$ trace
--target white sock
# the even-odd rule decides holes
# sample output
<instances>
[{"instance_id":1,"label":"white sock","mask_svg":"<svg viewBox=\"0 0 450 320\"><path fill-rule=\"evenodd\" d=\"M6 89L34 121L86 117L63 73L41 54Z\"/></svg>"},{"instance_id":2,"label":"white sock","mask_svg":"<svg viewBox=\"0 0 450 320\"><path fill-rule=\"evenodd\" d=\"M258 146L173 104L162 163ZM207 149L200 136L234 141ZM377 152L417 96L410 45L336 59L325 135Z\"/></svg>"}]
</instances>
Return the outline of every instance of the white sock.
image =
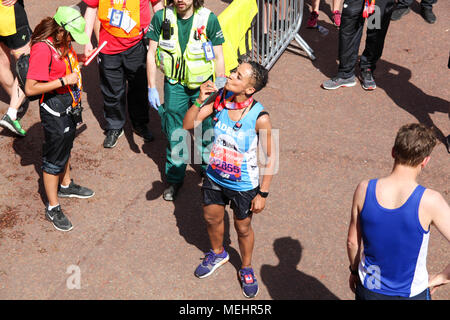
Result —
<instances>
[{"instance_id":1,"label":"white sock","mask_svg":"<svg viewBox=\"0 0 450 320\"><path fill-rule=\"evenodd\" d=\"M9 107L7 111L7 115L9 116L11 120L15 121L17 118L17 110L13 108Z\"/></svg>"},{"instance_id":2,"label":"white sock","mask_svg":"<svg viewBox=\"0 0 450 320\"><path fill-rule=\"evenodd\" d=\"M69 187L70 185L70 184L66 186L65 186L61 184L60 183L60 187L65 189Z\"/></svg>"},{"instance_id":3,"label":"white sock","mask_svg":"<svg viewBox=\"0 0 450 320\"><path fill-rule=\"evenodd\" d=\"M55 207L59 206L59 202L57 205L53 206L48 205L48 209L50 212L53 208L57 208Z\"/></svg>"}]
</instances>

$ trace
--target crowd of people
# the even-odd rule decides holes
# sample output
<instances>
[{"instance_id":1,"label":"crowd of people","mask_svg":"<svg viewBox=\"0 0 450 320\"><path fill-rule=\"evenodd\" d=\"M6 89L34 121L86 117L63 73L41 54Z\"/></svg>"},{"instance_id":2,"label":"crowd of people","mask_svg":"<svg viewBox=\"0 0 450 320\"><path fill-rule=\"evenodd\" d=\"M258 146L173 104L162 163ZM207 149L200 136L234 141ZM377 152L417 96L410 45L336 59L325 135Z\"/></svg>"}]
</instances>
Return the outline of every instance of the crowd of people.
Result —
<instances>
[{"instance_id":1,"label":"crowd of people","mask_svg":"<svg viewBox=\"0 0 450 320\"><path fill-rule=\"evenodd\" d=\"M269 71L260 64L247 59L240 60L238 66L226 76L222 46L225 40L217 16L204 6L203 0L169 0L164 6L161 1L135 0L122 1L83 0L87 7L83 16L77 7L59 6L54 16L42 19L31 33L25 12L23 0L2 0L0 13L16 16L13 29L0 28L2 74L1 83L11 98L10 105L0 124L22 136L27 133L21 127L17 113L26 96L39 97L40 115L44 136L42 158L43 180L48 203L45 208L45 215L59 231L70 231L74 227L61 208L58 198L66 197L89 198L95 196L95 191L74 183L70 173L70 157L77 127L82 121L81 93L83 92L80 64L95 52L90 36L95 32L99 44L105 43L97 57L106 123L103 148L114 148L122 135L128 112L133 131L148 143L155 139L149 129L149 107L156 109L161 119L161 125L168 142L166 152L165 175L167 186L163 193L163 200L174 201L182 188L186 167L187 150L179 147L190 132L200 129L203 137L212 132L199 146L203 176L202 195L203 214L211 248L194 272L197 278L207 278L230 259L223 245L225 207L229 204L233 212L242 263L238 273L244 296L251 299L259 293L258 281L251 264L255 237L251 222L254 216L264 210L275 166L270 115L253 96L267 85ZM392 151L394 166L389 176L360 183L355 190L347 243L350 266L349 284L357 299L430 299L430 291L450 281L449 266L438 275L428 276L426 261L430 224L434 225L450 241L450 208L442 195L417 183L417 176L429 161L436 139L431 129L422 124L410 124L400 127ZM355 68L363 27L361 0L345 0L341 19L338 0L333 2L334 24L339 27L339 76L323 83L323 88L330 89L355 85ZM394 0L378 0L381 15L381 28L368 30L366 46L360 60L364 90L372 90L376 87L372 74L381 53L394 6ZM24 87L6 65L12 54L16 60L29 54ZM164 99L162 104L156 84L159 68L164 75ZM73 40L84 47L84 55L78 55L72 47ZM258 161L258 144L268 160L262 166ZM319 1L314 1L313 12L317 12ZM312 14L311 27L319 14Z\"/></svg>"}]
</instances>

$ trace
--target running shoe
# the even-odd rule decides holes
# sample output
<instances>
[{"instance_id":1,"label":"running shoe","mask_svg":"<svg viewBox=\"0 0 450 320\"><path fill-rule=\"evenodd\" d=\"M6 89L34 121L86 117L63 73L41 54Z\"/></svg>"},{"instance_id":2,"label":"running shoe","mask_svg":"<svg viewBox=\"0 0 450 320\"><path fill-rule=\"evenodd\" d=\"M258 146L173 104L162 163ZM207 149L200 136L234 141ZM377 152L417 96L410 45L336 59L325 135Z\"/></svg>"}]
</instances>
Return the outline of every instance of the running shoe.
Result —
<instances>
[{"instance_id":1,"label":"running shoe","mask_svg":"<svg viewBox=\"0 0 450 320\"><path fill-rule=\"evenodd\" d=\"M332 15L334 25L337 27L340 27L341 21L341 14L339 10L335 10L333 13L333 17Z\"/></svg>"},{"instance_id":2,"label":"running shoe","mask_svg":"<svg viewBox=\"0 0 450 320\"><path fill-rule=\"evenodd\" d=\"M347 79L343 79L338 77L333 78L322 83L322 87L325 89L329 90L333 90L337 89L341 87L351 87L356 85L355 75Z\"/></svg>"},{"instance_id":3,"label":"running shoe","mask_svg":"<svg viewBox=\"0 0 450 320\"><path fill-rule=\"evenodd\" d=\"M315 28L317 27L318 17L319 16L318 12L314 11L312 11L307 22L307 27L310 28Z\"/></svg>"},{"instance_id":4,"label":"running shoe","mask_svg":"<svg viewBox=\"0 0 450 320\"><path fill-rule=\"evenodd\" d=\"M22 137L26 135L26 131L22 129L21 125L18 119L13 121L9 116L8 114L5 114L0 121L0 125L8 129L14 133Z\"/></svg>"},{"instance_id":5,"label":"running shoe","mask_svg":"<svg viewBox=\"0 0 450 320\"><path fill-rule=\"evenodd\" d=\"M376 85L371 69L368 68L366 69L361 70L361 75L362 85L363 89L370 91L376 89Z\"/></svg>"},{"instance_id":6,"label":"running shoe","mask_svg":"<svg viewBox=\"0 0 450 320\"><path fill-rule=\"evenodd\" d=\"M73 226L69 220L64 214L61 209L60 205L58 205L58 206L50 210L47 207L46 210L45 215L47 219L53 223L53 225L57 230L62 231L69 231L73 229Z\"/></svg>"},{"instance_id":7,"label":"running shoe","mask_svg":"<svg viewBox=\"0 0 450 320\"><path fill-rule=\"evenodd\" d=\"M240 270L239 271L239 276L242 288L243 295L247 298L253 298L258 294L259 290L258 283L255 277L254 272L252 268L244 268Z\"/></svg>"},{"instance_id":8,"label":"running shoe","mask_svg":"<svg viewBox=\"0 0 450 320\"><path fill-rule=\"evenodd\" d=\"M194 273L196 277L200 278L204 278L210 276L212 273L229 260L229 255L224 249L223 252L219 254L215 254L213 250L210 250L205 256L202 263L197 267Z\"/></svg>"},{"instance_id":9,"label":"running shoe","mask_svg":"<svg viewBox=\"0 0 450 320\"><path fill-rule=\"evenodd\" d=\"M118 140L123 134L123 129L111 129L106 131L106 137L103 144L104 148L112 148L116 146Z\"/></svg>"},{"instance_id":10,"label":"running shoe","mask_svg":"<svg viewBox=\"0 0 450 320\"><path fill-rule=\"evenodd\" d=\"M95 192L85 187L75 184L72 179L68 187L64 188L60 187L57 193L58 197L65 198L72 198L72 197L85 199L94 196Z\"/></svg>"}]
</instances>

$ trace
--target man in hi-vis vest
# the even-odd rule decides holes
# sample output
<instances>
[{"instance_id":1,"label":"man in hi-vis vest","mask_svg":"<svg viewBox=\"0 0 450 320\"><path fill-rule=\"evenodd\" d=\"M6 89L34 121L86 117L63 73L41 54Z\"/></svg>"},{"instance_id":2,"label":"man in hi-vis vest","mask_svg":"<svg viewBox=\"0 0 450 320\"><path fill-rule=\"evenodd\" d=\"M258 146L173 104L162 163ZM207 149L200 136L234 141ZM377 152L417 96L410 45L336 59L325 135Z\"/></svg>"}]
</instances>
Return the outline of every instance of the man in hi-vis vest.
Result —
<instances>
[{"instance_id":1,"label":"man in hi-vis vest","mask_svg":"<svg viewBox=\"0 0 450 320\"><path fill-rule=\"evenodd\" d=\"M145 142L153 141L153 137L147 126L149 121L149 109L146 94L147 89L146 66L146 59L147 49L143 39L151 19L150 2L157 4L158 0L83 0L88 6L85 13L86 27L86 34L91 37L97 15L100 21L99 44L108 43L101 49L98 59L99 63L100 87L104 100L104 113L106 121L106 137L103 144L104 148L113 148L117 143L118 138L123 135L123 129L127 117L126 110L128 106L128 113L134 132L143 138ZM93 52L91 41L85 47L84 53L87 57Z\"/></svg>"},{"instance_id":2,"label":"man in hi-vis vest","mask_svg":"<svg viewBox=\"0 0 450 320\"><path fill-rule=\"evenodd\" d=\"M168 146L166 150L166 157L165 174L168 186L164 191L163 198L168 201L173 201L184 180L187 159L195 159L187 155L185 140L188 136L187 132L183 135L182 125L185 114L195 101L199 94L199 88L202 83L213 78L214 73L216 77L224 77L225 70L222 46L224 40L221 28L217 18L209 9L203 7L203 0L169 0L166 8L155 13L146 36L151 39L147 56L148 98L151 106L156 109L161 117L162 129L168 140ZM156 74L159 67L164 74L164 105L160 104L159 94L156 85ZM210 145L214 137L203 136L201 152L202 158L202 169L206 171L206 163L203 159L205 154L209 155L206 147ZM202 134L213 126L209 117L202 123Z\"/></svg>"}]
</instances>

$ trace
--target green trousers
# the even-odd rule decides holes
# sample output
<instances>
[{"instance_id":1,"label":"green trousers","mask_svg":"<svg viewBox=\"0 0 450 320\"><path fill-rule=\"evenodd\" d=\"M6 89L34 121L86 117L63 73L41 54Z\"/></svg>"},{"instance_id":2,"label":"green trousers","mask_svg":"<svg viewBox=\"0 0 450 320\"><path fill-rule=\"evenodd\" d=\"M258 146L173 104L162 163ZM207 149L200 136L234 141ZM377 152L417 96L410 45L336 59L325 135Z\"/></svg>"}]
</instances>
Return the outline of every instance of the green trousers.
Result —
<instances>
[{"instance_id":1,"label":"green trousers","mask_svg":"<svg viewBox=\"0 0 450 320\"><path fill-rule=\"evenodd\" d=\"M170 84L166 79L164 82L164 104L160 106L158 112L161 118L161 123L162 129L168 140L168 144L166 150L165 176L168 183L182 183L184 178L187 164L192 163L196 160L200 162L203 170L206 170L211 144L214 139L212 132L212 117L205 119L202 124L202 137L201 142L195 141L196 148L202 156L195 157L191 152L191 139L188 131L182 129L183 121L185 114L195 101L199 95L199 89L190 89L180 84Z\"/></svg>"}]
</instances>

